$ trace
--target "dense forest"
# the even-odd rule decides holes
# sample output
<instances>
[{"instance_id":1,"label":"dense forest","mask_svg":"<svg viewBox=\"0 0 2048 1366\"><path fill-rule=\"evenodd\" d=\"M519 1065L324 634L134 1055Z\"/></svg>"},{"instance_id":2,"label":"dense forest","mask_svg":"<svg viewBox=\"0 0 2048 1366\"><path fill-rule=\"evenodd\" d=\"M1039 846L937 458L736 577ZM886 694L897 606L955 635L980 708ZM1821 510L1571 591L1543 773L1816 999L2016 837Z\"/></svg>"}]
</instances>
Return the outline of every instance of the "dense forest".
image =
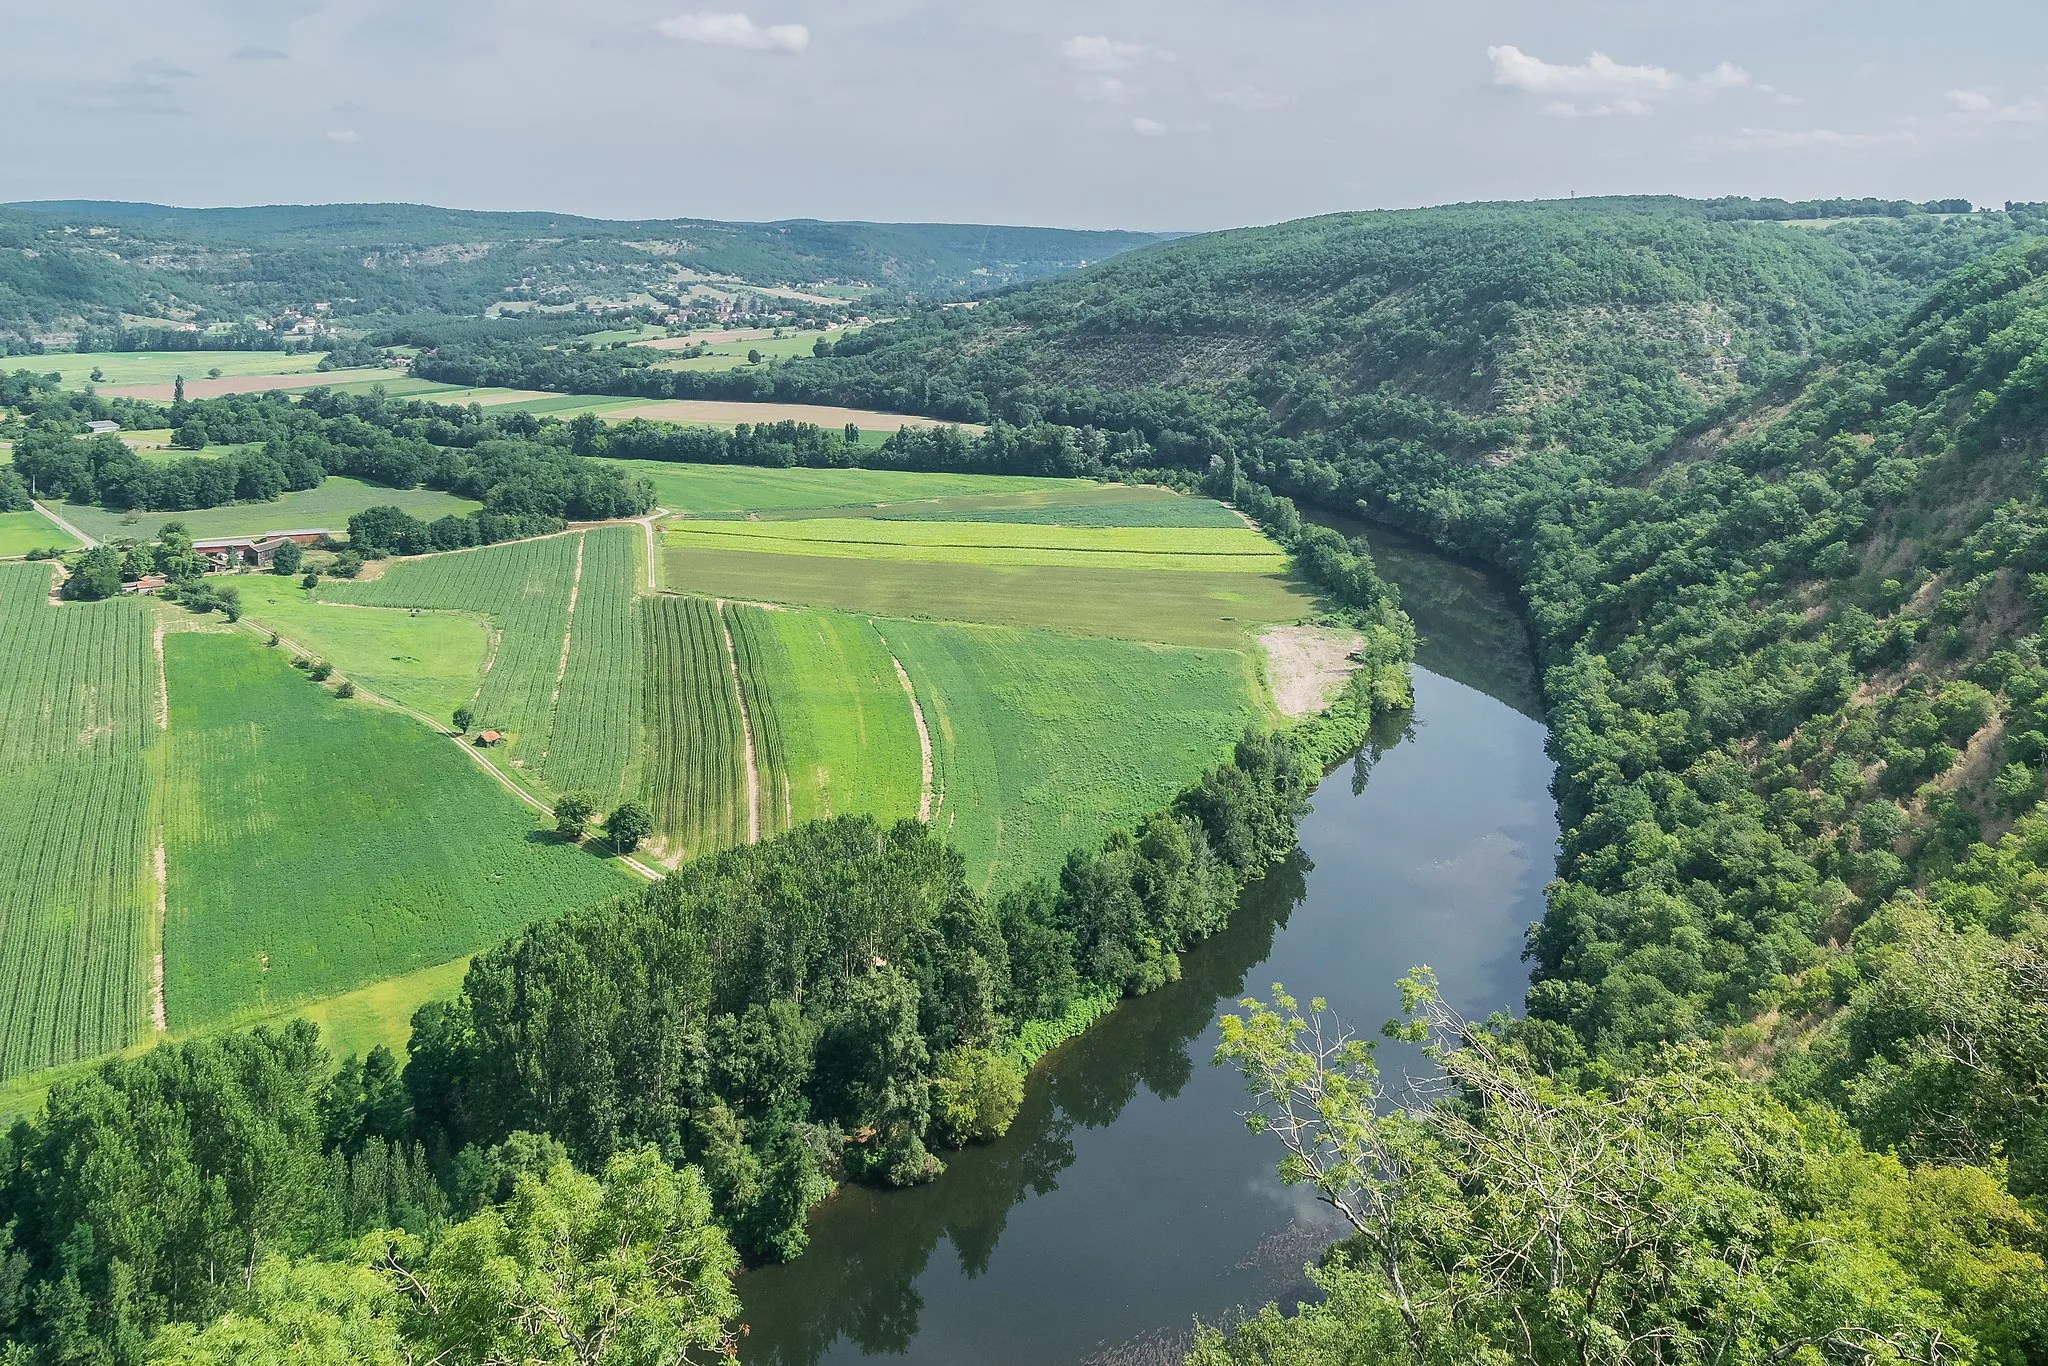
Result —
<instances>
[{"instance_id":1,"label":"dense forest","mask_svg":"<svg viewBox=\"0 0 2048 1366\"><path fill-rule=\"evenodd\" d=\"M141 318L176 323L235 323L328 304L335 319L403 315L476 316L495 304L623 300L692 280L725 279L772 287L833 284L880 292L895 301L975 292L1066 271L1163 238L1164 234L933 224L890 225L804 221L748 224L689 219L619 222L545 213L486 213L401 204L185 209L157 205L82 201L0 205L0 341L25 347L41 334L89 329L98 341Z\"/></svg>"}]
</instances>

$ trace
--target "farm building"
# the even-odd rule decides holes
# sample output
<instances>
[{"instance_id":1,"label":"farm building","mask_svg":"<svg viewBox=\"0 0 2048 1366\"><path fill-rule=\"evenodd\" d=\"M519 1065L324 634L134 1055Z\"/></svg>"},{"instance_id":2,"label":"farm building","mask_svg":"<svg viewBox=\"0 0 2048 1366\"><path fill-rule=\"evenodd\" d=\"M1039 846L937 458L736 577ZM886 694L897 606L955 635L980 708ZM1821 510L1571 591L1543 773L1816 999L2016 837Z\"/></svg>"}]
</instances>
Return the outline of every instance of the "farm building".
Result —
<instances>
[{"instance_id":1,"label":"farm building","mask_svg":"<svg viewBox=\"0 0 2048 1366\"><path fill-rule=\"evenodd\" d=\"M291 540L303 546L312 546L331 534L329 528L313 528L309 529L266 530L262 535L263 540Z\"/></svg>"},{"instance_id":2,"label":"farm building","mask_svg":"<svg viewBox=\"0 0 2048 1366\"><path fill-rule=\"evenodd\" d=\"M261 539L246 537L222 537L193 541L194 554L212 562L216 569L229 569L241 563L267 568L272 564L279 548L298 537L271 533ZM305 533L318 537L317 533Z\"/></svg>"},{"instance_id":3,"label":"farm building","mask_svg":"<svg viewBox=\"0 0 2048 1366\"><path fill-rule=\"evenodd\" d=\"M100 435L116 433L121 430L119 422L107 420L96 420L85 423L87 432L91 435Z\"/></svg>"},{"instance_id":4,"label":"farm building","mask_svg":"<svg viewBox=\"0 0 2048 1366\"><path fill-rule=\"evenodd\" d=\"M485 730L477 734L474 743L479 747L492 747L501 743L505 737L501 732L494 730Z\"/></svg>"}]
</instances>

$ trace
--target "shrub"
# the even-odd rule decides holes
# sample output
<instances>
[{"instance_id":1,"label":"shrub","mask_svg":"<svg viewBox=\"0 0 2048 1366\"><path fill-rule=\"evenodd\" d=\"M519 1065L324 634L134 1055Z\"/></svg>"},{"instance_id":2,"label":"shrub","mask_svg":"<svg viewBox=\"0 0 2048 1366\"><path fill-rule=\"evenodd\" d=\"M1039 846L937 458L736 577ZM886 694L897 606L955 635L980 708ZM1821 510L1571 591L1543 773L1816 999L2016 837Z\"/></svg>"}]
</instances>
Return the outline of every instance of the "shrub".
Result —
<instances>
[{"instance_id":1,"label":"shrub","mask_svg":"<svg viewBox=\"0 0 2048 1366\"><path fill-rule=\"evenodd\" d=\"M320 661L311 665L309 671L311 677L316 681L323 682L333 674L333 667L330 662Z\"/></svg>"},{"instance_id":2,"label":"shrub","mask_svg":"<svg viewBox=\"0 0 2048 1366\"><path fill-rule=\"evenodd\" d=\"M1006 1133L1020 1107L1023 1091L1022 1071L1010 1057L982 1048L960 1047L940 1055L931 1084L933 1137L943 1145L957 1147L970 1142L989 1141Z\"/></svg>"},{"instance_id":3,"label":"shrub","mask_svg":"<svg viewBox=\"0 0 2048 1366\"><path fill-rule=\"evenodd\" d=\"M351 682L345 680L339 684L335 692L336 697L344 699L353 698L356 690Z\"/></svg>"}]
</instances>

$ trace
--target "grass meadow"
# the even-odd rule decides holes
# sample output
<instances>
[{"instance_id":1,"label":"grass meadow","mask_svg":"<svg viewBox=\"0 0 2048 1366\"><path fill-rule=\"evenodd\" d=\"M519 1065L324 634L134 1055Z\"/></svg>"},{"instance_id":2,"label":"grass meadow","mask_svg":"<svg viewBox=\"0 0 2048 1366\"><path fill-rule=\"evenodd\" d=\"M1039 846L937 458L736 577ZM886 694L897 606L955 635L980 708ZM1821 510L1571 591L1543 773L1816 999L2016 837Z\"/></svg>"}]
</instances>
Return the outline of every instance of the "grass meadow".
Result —
<instances>
[{"instance_id":1,"label":"grass meadow","mask_svg":"<svg viewBox=\"0 0 2048 1366\"><path fill-rule=\"evenodd\" d=\"M323 527L342 535L349 516L370 506L395 505L423 520L475 512L482 504L439 491L424 489L396 489L331 475L317 488L287 493L271 502L231 504L208 509L180 511L122 511L81 504L54 505L52 509L92 537L103 540L126 537L138 540L153 539L164 522L181 521L193 536L249 536L273 529Z\"/></svg>"},{"instance_id":2,"label":"grass meadow","mask_svg":"<svg viewBox=\"0 0 2048 1366\"><path fill-rule=\"evenodd\" d=\"M0 1013L0 1078L121 1048L146 1028L155 882L150 870L155 816L151 775L158 738L151 608L136 599L48 606L50 568L42 564L0 564L0 816Z\"/></svg>"},{"instance_id":3,"label":"grass meadow","mask_svg":"<svg viewBox=\"0 0 2048 1366\"><path fill-rule=\"evenodd\" d=\"M1039 494L1072 496L1098 486L1086 480L952 474L860 469L775 469L730 465L685 464L643 460L611 460L633 476L652 479L660 507L697 517L787 510L868 506L953 497L996 497Z\"/></svg>"},{"instance_id":4,"label":"grass meadow","mask_svg":"<svg viewBox=\"0 0 2048 1366\"><path fill-rule=\"evenodd\" d=\"M606 860L538 832L532 813L449 743L415 721L361 699L340 699L245 633L182 632L164 640L171 718L164 805L169 878L166 938L166 1006L174 1030L228 1022L454 960L550 914L627 889L629 883Z\"/></svg>"},{"instance_id":5,"label":"grass meadow","mask_svg":"<svg viewBox=\"0 0 2048 1366\"><path fill-rule=\"evenodd\" d=\"M885 521L870 519L816 518L784 521L689 520L669 524L664 534L667 545L911 563L1011 566L1050 566L1250 574L1287 572L1286 554L1261 534L1245 526L1204 528L1039 525L986 521Z\"/></svg>"},{"instance_id":6,"label":"grass meadow","mask_svg":"<svg viewBox=\"0 0 2048 1366\"><path fill-rule=\"evenodd\" d=\"M250 575L238 578L245 620L277 632L305 652L333 663L345 677L374 692L447 723L455 707L472 702L479 688L491 640L488 623L478 614L436 610L413 615L403 609L366 607L317 601L292 578Z\"/></svg>"},{"instance_id":7,"label":"grass meadow","mask_svg":"<svg viewBox=\"0 0 2048 1366\"><path fill-rule=\"evenodd\" d=\"M764 361L810 357L820 337L833 342L857 329L835 328L823 332L807 331L789 333L782 337L734 338L709 338L709 350L701 356L656 361L657 369L684 371L727 371L749 367L749 351L758 352Z\"/></svg>"},{"instance_id":8,"label":"grass meadow","mask_svg":"<svg viewBox=\"0 0 2048 1366\"><path fill-rule=\"evenodd\" d=\"M855 613L1048 628L1082 634L1201 646L1232 647L1264 624L1296 621L1315 611L1314 597L1288 577L1277 574L1188 573L1061 566L1028 567L921 563L672 546L664 551L665 582L671 589L749 601L830 608Z\"/></svg>"},{"instance_id":9,"label":"grass meadow","mask_svg":"<svg viewBox=\"0 0 2048 1366\"><path fill-rule=\"evenodd\" d=\"M99 385L112 386L171 383L182 374L190 385L207 377L209 370L219 369L225 378L304 374L316 371L324 352L289 354L276 351L182 351L176 352L50 353L0 362L9 371L26 369L38 375L58 374L65 388L80 389L89 383L95 368L103 372Z\"/></svg>"},{"instance_id":10,"label":"grass meadow","mask_svg":"<svg viewBox=\"0 0 2048 1366\"><path fill-rule=\"evenodd\" d=\"M1222 759L1246 725L1266 717L1252 657L1240 651L1180 648L1030 630L905 621L874 623L913 681L933 741L937 805L933 820L963 852L971 881L988 891L1054 873L1065 854L1158 807L1202 771Z\"/></svg>"},{"instance_id":11,"label":"grass meadow","mask_svg":"<svg viewBox=\"0 0 2048 1366\"><path fill-rule=\"evenodd\" d=\"M69 550L79 547L77 540L41 514L32 510L0 513L0 558L20 557L34 550L54 547Z\"/></svg>"}]
</instances>

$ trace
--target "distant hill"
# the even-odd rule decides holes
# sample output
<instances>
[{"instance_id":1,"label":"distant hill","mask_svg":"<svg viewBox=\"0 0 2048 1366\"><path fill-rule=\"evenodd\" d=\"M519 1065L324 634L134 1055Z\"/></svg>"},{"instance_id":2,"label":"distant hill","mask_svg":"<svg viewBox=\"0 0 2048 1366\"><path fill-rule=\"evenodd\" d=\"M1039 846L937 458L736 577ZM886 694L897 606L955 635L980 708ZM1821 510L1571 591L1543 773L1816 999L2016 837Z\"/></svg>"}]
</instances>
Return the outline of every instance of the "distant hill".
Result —
<instances>
[{"instance_id":1,"label":"distant hill","mask_svg":"<svg viewBox=\"0 0 2048 1366\"><path fill-rule=\"evenodd\" d=\"M150 320L229 322L328 301L338 316L429 313L473 315L509 299L624 299L698 275L772 287L835 286L871 291L892 302L970 294L1060 273L1173 235L983 225L834 223L804 220L754 224L691 219L612 221L538 212L491 213L402 204L287 206L209 209L94 201L49 201L0 205L0 340Z\"/></svg>"}]
</instances>

